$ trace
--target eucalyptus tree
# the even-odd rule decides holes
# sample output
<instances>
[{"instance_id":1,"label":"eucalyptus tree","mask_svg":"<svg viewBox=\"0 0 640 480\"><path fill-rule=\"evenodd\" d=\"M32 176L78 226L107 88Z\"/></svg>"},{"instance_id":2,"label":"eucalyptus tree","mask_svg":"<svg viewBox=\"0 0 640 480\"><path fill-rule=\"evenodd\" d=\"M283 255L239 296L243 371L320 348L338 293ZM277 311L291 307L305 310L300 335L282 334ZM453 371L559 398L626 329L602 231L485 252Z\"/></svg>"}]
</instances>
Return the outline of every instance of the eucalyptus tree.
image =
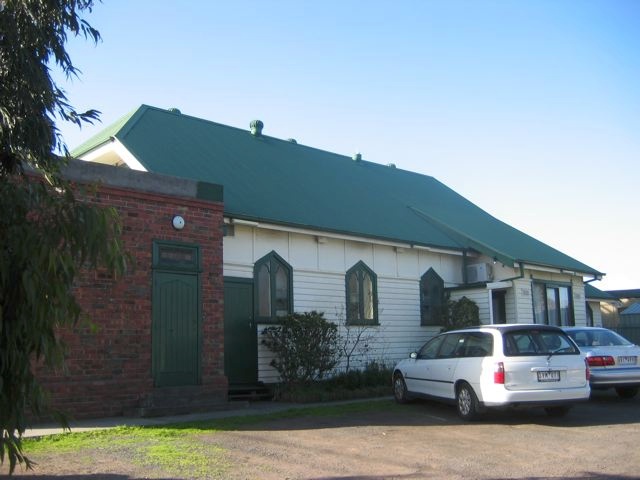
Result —
<instances>
[{"instance_id":1,"label":"eucalyptus tree","mask_svg":"<svg viewBox=\"0 0 640 480\"><path fill-rule=\"evenodd\" d=\"M100 34L82 17L93 9L93 0L0 0L0 204L2 208L0 215L0 463L8 462L10 474L20 463L31 469L32 463L24 454L21 440L31 418L47 413L46 394L34 376L33 365L39 363L59 367L63 359L63 345L56 335L57 328L74 325L81 317L81 309L73 294L73 283L82 269L107 268L116 275L125 269L125 256L120 236L121 226L115 210L101 207L89 201L82 201L60 173L70 154L56 125L63 121L79 125L98 119L98 111L77 112L51 76L52 69L59 69L70 78L79 75L65 48L69 36L81 36L93 42L100 41Z\"/></svg>"}]
</instances>

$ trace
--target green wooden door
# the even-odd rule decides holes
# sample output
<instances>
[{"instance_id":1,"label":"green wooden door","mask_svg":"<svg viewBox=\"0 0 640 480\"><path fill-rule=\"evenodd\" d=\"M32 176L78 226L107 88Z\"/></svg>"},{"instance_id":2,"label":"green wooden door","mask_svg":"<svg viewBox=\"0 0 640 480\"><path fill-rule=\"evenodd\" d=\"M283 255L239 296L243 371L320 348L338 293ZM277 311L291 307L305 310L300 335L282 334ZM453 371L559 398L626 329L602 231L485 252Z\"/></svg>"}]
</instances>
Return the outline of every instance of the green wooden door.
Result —
<instances>
[{"instance_id":1,"label":"green wooden door","mask_svg":"<svg viewBox=\"0 0 640 480\"><path fill-rule=\"evenodd\" d=\"M152 341L154 382L157 387L168 386L195 385L199 383L200 355L199 288L197 274L166 272L154 272L153 293L153 314Z\"/></svg>"},{"instance_id":2,"label":"green wooden door","mask_svg":"<svg viewBox=\"0 0 640 480\"><path fill-rule=\"evenodd\" d=\"M256 383L258 379L257 354L257 329L253 319L253 280L225 278L224 298L225 346L225 370L229 383L235 385Z\"/></svg>"}]
</instances>

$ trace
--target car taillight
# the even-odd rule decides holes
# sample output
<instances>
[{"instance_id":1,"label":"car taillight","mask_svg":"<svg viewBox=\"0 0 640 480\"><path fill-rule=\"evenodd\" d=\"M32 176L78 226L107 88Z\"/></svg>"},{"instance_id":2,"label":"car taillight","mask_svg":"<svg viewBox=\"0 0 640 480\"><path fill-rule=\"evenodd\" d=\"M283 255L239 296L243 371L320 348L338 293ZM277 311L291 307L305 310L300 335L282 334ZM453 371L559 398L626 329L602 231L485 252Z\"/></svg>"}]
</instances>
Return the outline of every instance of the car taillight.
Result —
<instances>
[{"instance_id":1,"label":"car taillight","mask_svg":"<svg viewBox=\"0 0 640 480\"><path fill-rule=\"evenodd\" d=\"M611 356L588 356L587 359L588 365L591 367L600 367L611 366L615 365L615 359Z\"/></svg>"},{"instance_id":2,"label":"car taillight","mask_svg":"<svg viewBox=\"0 0 640 480\"><path fill-rule=\"evenodd\" d=\"M505 382L505 375L504 364L503 362L499 362L495 364L494 365L494 383L497 384L504 384Z\"/></svg>"},{"instance_id":3,"label":"car taillight","mask_svg":"<svg viewBox=\"0 0 640 480\"><path fill-rule=\"evenodd\" d=\"M587 358L585 358L585 373L586 381L588 382L590 379L590 372L589 363Z\"/></svg>"}]
</instances>

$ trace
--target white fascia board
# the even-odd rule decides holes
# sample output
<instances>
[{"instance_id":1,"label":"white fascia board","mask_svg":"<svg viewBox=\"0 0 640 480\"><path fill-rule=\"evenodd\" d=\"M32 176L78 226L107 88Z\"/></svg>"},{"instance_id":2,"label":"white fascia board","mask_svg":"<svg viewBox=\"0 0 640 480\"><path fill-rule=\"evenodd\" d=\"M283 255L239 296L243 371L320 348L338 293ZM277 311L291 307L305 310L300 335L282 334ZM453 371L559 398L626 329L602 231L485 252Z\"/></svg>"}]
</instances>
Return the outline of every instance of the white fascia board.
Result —
<instances>
[{"instance_id":1,"label":"white fascia board","mask_svg":"<svg viewBox=\"0 0 640 480\"><path fill-rule=\"evenodd\" d=\"M434 253L439 253L459 256L463 256L464 252L457 250L451 250L439 248L425 246L417 245L411 245L411 247L418 250L422 250ZM467 252L468 257L470 252Z\"/></svg>"},{"instance_id":2,"label":"white fascia board","mask_svg":"<svg viewBox=\"0 0 640 480\"><path fill-rule=\"evenodd\" d=\"M589 276L593 276L592 274L588 273L570 270L559 268L547 267L529 264L523 264L523 268L530 270L535 270L545 272L561 274L572 276L577 276L582 277Z\"/></svg>"},{"instance_id":3,"label":"white fascia board","mask_svg":"<svg viewBox=\"0 0 640 480\"><path fill-rule=\"evenodd\" d=\"M556 273L558 274L563 273L560 268L547 267L529 264L523 263L523 268L527 269L528 270L533 270L550 273Z\"/></svg>"},{"instance_id":4,"label":"white fascia board","mask_svg":"<svg viewBox=\"0 0 640 480\"><path fill-rule=\"evenodd\" d=\"M113 154L121 159L123 163L133 170L147 172L147 170L123 144L116 138L112 138L110 142L104 144L95 149L88 152L80 157L80 160L99 163L106 163L99 160L109 154Z\"/></svg>"},{"instance_id":5,"label":"white fascia board","mask_svg":"<svg viewBox=\"0 0 640 480\"><path fill-rule=\"evenodd\" d=\"M93 162L100 163L99 160L102 156L103 157L108 154L113 152L112 141L104 144L82 155L78 159L89 162Z\"/></svg>"},{"instance_id":6,"label":"white fascia board","mask_svg":"<svg viewBox=\"0 0 640 480\"><path fill-rule=\"evenodd\" d=\"M134 170L146 172L147 170L135 157L134 155L130 153L128 149L118 140L114 138L114 149L116 152L131 169Z\"/></svg>"},{"instance_id":7,"label":"white fascia board","mask_svg":"<svg viewBox=\"0 0 640 480\"><path fill-rule=\"evenodd\" d=\"M319 239L326 238L331 239L351 241L363 243L368 243L405 249L415 249L438 253L461 256L462 252L458 251L434 248L423 246L414 245L407 243L382 240L373 238L363 237L302 228L268 223L244 220L228 216L224 218L224 222L228 224L242 225L255 228L293 233L305 235L315 236Z\"/></svg>"}]
</instances>

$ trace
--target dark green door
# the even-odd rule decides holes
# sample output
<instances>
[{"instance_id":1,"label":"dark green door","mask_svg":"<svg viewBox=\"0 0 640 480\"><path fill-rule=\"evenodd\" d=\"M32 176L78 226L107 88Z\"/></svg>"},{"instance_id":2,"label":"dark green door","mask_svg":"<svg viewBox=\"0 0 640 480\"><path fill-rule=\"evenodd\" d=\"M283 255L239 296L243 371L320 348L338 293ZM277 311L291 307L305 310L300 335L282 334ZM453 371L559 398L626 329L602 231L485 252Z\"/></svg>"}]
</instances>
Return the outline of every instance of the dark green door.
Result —
<instances>
[{"instance_id":1,"label":"dark green door","mask_svg":"<svg viewBox=\"0 0 640 480\"><path fill-rule=\"evenodd\" d=\"M253 280L225 278L224 288L225 356L225 373L230 384L245 384L256 383L258 379L257 362L257 329L253 319Z\"/></svg>"},{"instance_id":2,"label":"dark green door","mask_svg":"<svg viewBox=\"0 0 640 480\"><path fill-rule=\"evenodd\" d=\"M200 356L199 295L198 274L165 272L154 272L153 291L153 314L152 341L154 382L157 387L170 386L195 385L199 383Z\"/></svg>"}]
</instances>

